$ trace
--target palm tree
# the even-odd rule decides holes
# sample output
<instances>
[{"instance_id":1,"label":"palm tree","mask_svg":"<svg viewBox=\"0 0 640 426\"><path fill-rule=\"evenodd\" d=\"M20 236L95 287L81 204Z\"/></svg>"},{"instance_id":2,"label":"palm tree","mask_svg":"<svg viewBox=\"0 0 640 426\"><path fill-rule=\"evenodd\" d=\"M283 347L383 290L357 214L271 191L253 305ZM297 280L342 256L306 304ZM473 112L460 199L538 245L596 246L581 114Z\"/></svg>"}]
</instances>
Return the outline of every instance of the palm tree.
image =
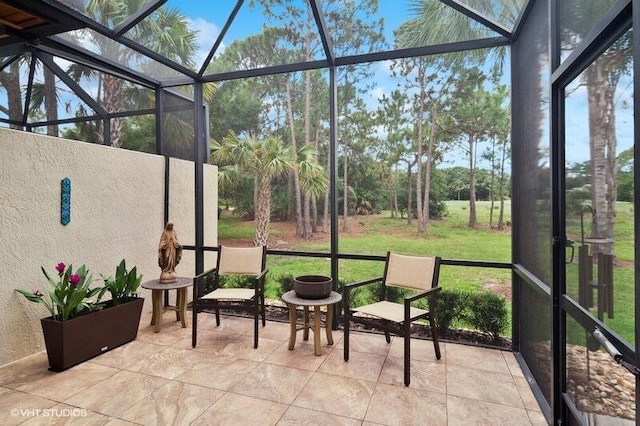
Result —
<instances>
[{"instance_id":1,"label":"palm tree","mask_svg":"<svg viewBox=\"0 0 640 426\"><path fill-rule=\"evenodd\" d=\"M223 143L211 142L211 163L222 165L227 164L235 164L239 169L254 178L256 198L255 215L255 229L254 246L266 245L269 237L271 209L271 182L273 178L291 172L296 166L296 157L289 147L285 147L281 139L275 136L259 139L253 135L241 138L233 133L224 138Z\"/></svg>"},{"instance_id":2,"label":"palm tree","mask_svg":"<svg viewBox=\"0 0 640 426\"><path fill-rule=\"evenodd\" d=\"M176 9L163 6L126 33L127 37L187 67L193 67L193 61L196 49L195 38L197 33L189 29L187 18ZM107 26L117 26L145 5L148 1L142 0L91 0L87 3L86 12L91 18ZM124 81L117 77L107 74L100 74L101 97L99 101L107 112L116 112L124 110L129 99L124 94ZM140 58L136 52L104 37L90 37L94 34L89 32L90 42L98 48L99 55L107 57L119 63L127 65ZM111 145L119 147L124 125L119 118L113 118L111 122Z\"/></svg>"}]
</instances>

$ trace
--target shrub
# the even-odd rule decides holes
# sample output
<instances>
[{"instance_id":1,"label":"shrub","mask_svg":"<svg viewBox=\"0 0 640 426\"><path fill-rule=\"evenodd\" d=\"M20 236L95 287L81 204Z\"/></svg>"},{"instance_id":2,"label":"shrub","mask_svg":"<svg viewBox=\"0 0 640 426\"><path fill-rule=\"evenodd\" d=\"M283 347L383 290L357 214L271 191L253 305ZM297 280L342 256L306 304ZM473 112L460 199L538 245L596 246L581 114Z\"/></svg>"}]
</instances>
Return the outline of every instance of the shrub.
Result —
<instances>
[{"instance_id":1,"label":"shrub","mask_svg":"<svg viewBox=\"0 0 640 426\"><path fill-rule=\"evenodd\" d=\"M465 319L471 326L481 331L491 334L495 341L499 339L508 322L507 317L507 311L505 298L489 292L484 291L475 293L470 299Z\"/></svg>"},{"instance_id":2,"label":"shrub","mask_svg":"<svg viewBox=\"0 0 640 426\"><path fill-rule=\"evenodd\" d=\"M472 294L457 290L443 289L438 294L436 300L436 313L435 318L439 333L444 334L450 329L454 320L461 318L468 304L468 301Z\"/></svg>"},{"instance_id":3,"label":"shrub","mask_svg":"<svg viewBox=\"0 0 640 426\"><path fill-rule=\"evenodd\" d=\"M279 276L277 280L280 284L277 289L277 295L280 299L282 295L288 291L293 290L294 280L294 275L289 274Z\"/></svg>"},{"instance_id":4,"label":"shrub","mask_svg":"<svg viewBox=\"0 0 640 426\"><path fill-rule=\"evenodd\" d=\"M448 215L448 210L445 202L439 200L431 199L429 201L429 219L442 219Z\"/></svg>"}]
</instances>

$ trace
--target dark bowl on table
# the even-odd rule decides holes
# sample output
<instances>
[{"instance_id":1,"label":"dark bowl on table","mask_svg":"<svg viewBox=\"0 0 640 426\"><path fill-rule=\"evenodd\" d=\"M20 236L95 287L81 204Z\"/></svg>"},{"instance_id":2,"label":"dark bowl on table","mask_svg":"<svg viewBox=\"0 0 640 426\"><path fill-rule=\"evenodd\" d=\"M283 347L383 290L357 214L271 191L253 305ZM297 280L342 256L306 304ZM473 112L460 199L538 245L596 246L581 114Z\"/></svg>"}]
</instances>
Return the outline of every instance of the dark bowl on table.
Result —
<instances>
[{"instance_id":1,"label":"dark bowl on table","mask_svg":"<svg viewBox=\"0 0 640 426\"><path fill-rule=\"evenodd\" d=\"M304 299L321 299L329 297L332 290L332 280L330 277L315 275L306 275L294 278L294 283L293 287L297 296Z\"/></svg>"}]
</instances>

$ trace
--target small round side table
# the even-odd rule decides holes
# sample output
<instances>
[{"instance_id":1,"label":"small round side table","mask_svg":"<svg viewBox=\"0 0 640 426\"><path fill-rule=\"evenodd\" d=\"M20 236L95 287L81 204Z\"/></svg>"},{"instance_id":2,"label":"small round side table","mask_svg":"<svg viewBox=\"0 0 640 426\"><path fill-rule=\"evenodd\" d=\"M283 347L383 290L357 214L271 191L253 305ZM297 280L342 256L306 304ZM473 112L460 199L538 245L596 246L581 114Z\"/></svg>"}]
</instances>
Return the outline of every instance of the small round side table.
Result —
<instances>
[{"instance_id":1,"label":"small round side table","mask_svg":"<svg viewBox=\"0 0 640 426\"><path fill-rule=\"evenodd\" d=\"M187 327L186 313L187 299L187 289L193 284L193 279L186 277L178 277L177 282L173 283L160 283L159 279L151 280L144 283L140 287L152 290L152 305L153 309L151 323L154 327L154 332L160 332L162 325L162 315L167 311L171 310L176 312L176 321L181 321L183 329ZM162 298L164 290L177 290L176 301L176 306L163 306Z\"/></svg>"},{"instance_id":2,"label":"small round side table","mask_svg":"<svg viewBox=\"0 0 640 426\"><path fill-rule=\"evenodd\" d=\"M282 295L282 300L289 305L290 334L288 350L294 350L297 331L304 330L303 335L303 340L308 340L309 330L311 328L309 324L309 308L314 307L314 322L313 326L315 355L318 356L322 355L322 349L320 341L321 316L320 307L327 306L325 330L328 344L333 346L332 328L333 306L343 299L341 295L333 290L327 298L319 299L306 299L298 297L294 291L288 291ZM298 327L297 321L296 312L298 306L302 306L304 311L304 322L302 327Z\"/></svg>"}]
</instances>

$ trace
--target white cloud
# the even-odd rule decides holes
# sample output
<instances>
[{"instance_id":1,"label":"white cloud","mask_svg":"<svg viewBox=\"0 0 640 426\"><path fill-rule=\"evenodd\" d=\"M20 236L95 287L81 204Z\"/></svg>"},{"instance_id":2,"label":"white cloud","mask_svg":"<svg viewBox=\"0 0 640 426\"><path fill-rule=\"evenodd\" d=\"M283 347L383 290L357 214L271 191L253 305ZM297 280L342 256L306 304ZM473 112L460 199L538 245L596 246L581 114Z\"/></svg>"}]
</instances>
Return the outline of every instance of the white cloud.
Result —
<instances>
[{"instance_id":1,"label":"white cloud","mask_svg":"<svg viewBox=\"0 0 640 426\"><path fill-rule=\"evenodd\" d=\"M197 31L198 33L196 40L197 49L195 61L199 68L203 63L220 33L220 29L217 25L202 18L196 18L194 19L188 18L189 26L191 29Z\"/></svg>"}]
</instances>

